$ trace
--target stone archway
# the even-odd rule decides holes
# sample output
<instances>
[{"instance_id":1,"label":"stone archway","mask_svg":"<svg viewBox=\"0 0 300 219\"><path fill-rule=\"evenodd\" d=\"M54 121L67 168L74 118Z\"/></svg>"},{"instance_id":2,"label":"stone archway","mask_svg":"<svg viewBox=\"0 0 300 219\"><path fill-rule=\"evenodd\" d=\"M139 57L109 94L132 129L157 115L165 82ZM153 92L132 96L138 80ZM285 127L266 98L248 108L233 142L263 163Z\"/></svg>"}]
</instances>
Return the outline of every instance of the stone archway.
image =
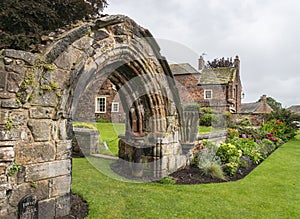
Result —
<instances>
[{"instance_id":1,"label":"stone archway","mask_svg":"<svg viewBox=\"0 0 300 219\"><path fill-rule=\"evenodd\" d=\"M78 101L88 85L96 75L102 80L109 78L116 86L123 96L122 100L128 114L126 133L120 144L121 148L120 158L136 163L141 163L141 156L146 156L151 160L156 159L155 166L152 173L157 176L163 176L185 164L185 157L181 152L179 123L180 124L180 105L178 96L170 69L166 60L161 56L159 47L149 31L139 26L126 16L106 16L95 20L79 23L76 27L60 32L53 33L46 38L44 45L40 45L41 52L37 54L7 49L0 53L0 102L1 106L0 119L0 199L1 206L0 216L16 216L20 202L30 200L28 212L39 215L39 218L50 218L68 215L70 208L71 165L70 153L72 134L72 120ZM138 169L137 175L141 173Z\"/></svg>"}]
</instances>

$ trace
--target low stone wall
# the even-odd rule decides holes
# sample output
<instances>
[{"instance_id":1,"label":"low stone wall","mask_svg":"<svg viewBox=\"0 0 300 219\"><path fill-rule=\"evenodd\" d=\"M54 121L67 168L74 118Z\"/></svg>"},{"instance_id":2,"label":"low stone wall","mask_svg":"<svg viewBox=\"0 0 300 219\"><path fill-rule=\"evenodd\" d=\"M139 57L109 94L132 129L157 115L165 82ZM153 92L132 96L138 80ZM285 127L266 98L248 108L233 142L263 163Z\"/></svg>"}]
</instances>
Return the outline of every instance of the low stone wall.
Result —
<instances>
[{"instance_id":1,"label":"low stone wall","mask_svg":"<svg viewBox=\"0 0 300 219\"><path fill-rule=\"evenodd\" d=\"M85 156L86 156L100 152L99 151L99 131L85 128L73 128L74 136L76 139L76 147L79 147L80 151Z\"/></svg>"},{"instance_id":2,"label":"low stone wall","mask_svg":"<svg viewBox=\"0 0 300 219\"><path fill-rule=\"evenodd\" d=\"M119 158L124 161L127 161L128 167L132 169L132 175L138 177L147 177L159 179L160 178L166 176L171 173L186 165L187 161L187 157L183 155L181 146L176 136L171 136L163 138L155 138L146 140L142 137L134 137L130 140L126 140L125 136L120 136L119 147Z\"/></svg>"},{"instance_id":3,"label":"low stone wall","mask_svg":"<svg viewBox=\"0 0 300 219\"><path fill-rule=\"evenodd\" d=\"M205 134L202 134L197 137L197 139L196 143L198 143L200 141L204 140L208 140L213 142L220 143L225 142L227 138L227 131L220 131L216 132L213 132Z\"/></svg>"}]
</instances>

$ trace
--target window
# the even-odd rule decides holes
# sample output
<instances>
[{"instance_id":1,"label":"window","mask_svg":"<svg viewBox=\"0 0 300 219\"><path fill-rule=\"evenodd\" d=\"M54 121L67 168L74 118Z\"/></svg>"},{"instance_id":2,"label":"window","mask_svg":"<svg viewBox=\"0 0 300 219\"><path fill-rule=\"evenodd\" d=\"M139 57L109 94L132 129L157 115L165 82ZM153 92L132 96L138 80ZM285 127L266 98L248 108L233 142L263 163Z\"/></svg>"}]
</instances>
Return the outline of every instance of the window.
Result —
<instances>
[{"instance_id":1,"label":"window","mask_svg":"<svg viewBox=\"0 0 300 219\"><path fill-rule=\"evenodd\" d=\"M204 93L204 99L212 99L212 90L205 90Z\"/></svg>"},{"instance_id":2,"label":"window","mask_svg":"<svg viewBox=\"0 0 300 219\"><path fill-rule=\"evenodd\" d=\"M113 102L112 105L112 112L119 112L119 103L117 102Z\"/></svg>"},{"instance_id":3,"label":"window","mask_svg":"<svg viewBox=\"0 0 300 219\"><path fill-rule=\"evenodd\" d=\"M95 109L96 113L105 113L106 111L106 97L96 97L95 105Z\"/></svg>"}]
</instances>

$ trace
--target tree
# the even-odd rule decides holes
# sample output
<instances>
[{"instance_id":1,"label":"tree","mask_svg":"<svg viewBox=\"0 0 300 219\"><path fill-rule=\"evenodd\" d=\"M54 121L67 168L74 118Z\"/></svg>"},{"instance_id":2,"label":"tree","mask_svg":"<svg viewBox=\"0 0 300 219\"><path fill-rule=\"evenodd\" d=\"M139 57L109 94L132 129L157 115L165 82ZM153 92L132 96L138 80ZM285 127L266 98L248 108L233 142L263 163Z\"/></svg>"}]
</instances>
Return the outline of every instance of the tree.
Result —
<instances>
[{"instance_id":1,"label":"tree","mask_svg":"<svg viewBox=\"0 0 300 219\"><path fill-rule=\"evenodd\" d=\"M29 50L31 45L40 43L41 41L40 37L56 29L81 19L95 17L99 16L101 11L107 6L106 0L2 0L0 7L0 49L7 48Z\"/></svg>"},{"instance_id":2,"label":"tree","mask_svg":"<svg viewBox=\"0 0 300 219\"><path fill-rule=\"evenodd\" d=\"M275 99L271 97L267 97L266 100L266 101L271 108L275 111L282 109L282 105L281 103L276 101ZM264 96L261 96L259 100L256 102L261 102Z\"/></svg>"}]
</instances>

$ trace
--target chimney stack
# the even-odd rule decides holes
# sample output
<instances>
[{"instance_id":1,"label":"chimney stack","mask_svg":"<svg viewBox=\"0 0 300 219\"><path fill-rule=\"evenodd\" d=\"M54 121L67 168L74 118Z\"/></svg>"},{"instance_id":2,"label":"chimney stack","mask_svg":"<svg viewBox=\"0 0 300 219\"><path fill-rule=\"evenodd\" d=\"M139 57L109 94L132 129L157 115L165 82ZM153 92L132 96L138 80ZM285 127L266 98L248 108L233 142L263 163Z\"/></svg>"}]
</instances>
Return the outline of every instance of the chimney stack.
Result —
<instances>
[{"instance_id":1,"label":"chimney stack","mask_svg":"<svg viewBox=\"0 0 300 219\"><path fill-rule=\"evenodd\" d=\"M239 57L237 54L234 60L234 66L239 72L240 68L240 62Z\"/></svg>"},{"instance_id":2,"label":"chimney stack","mask_svg":"<svg viewBox=\"0 0 300 219\"><path fill-rule=\"evenodd\" d=\"M265 95L262 96L262 101L265 106L267 102L267 96Z\"/></svg>"},{"instance_id":3,"label":"chimney stack","mask_svg":"<svg viewBox=\"0 0 300 219\"><path fill-rule=\"evenodd\" d=\"M200 71L204 69L205 67L205 62L203 56L201 55L198 61L198 70Z\"/></svg>"}]
</instances>

